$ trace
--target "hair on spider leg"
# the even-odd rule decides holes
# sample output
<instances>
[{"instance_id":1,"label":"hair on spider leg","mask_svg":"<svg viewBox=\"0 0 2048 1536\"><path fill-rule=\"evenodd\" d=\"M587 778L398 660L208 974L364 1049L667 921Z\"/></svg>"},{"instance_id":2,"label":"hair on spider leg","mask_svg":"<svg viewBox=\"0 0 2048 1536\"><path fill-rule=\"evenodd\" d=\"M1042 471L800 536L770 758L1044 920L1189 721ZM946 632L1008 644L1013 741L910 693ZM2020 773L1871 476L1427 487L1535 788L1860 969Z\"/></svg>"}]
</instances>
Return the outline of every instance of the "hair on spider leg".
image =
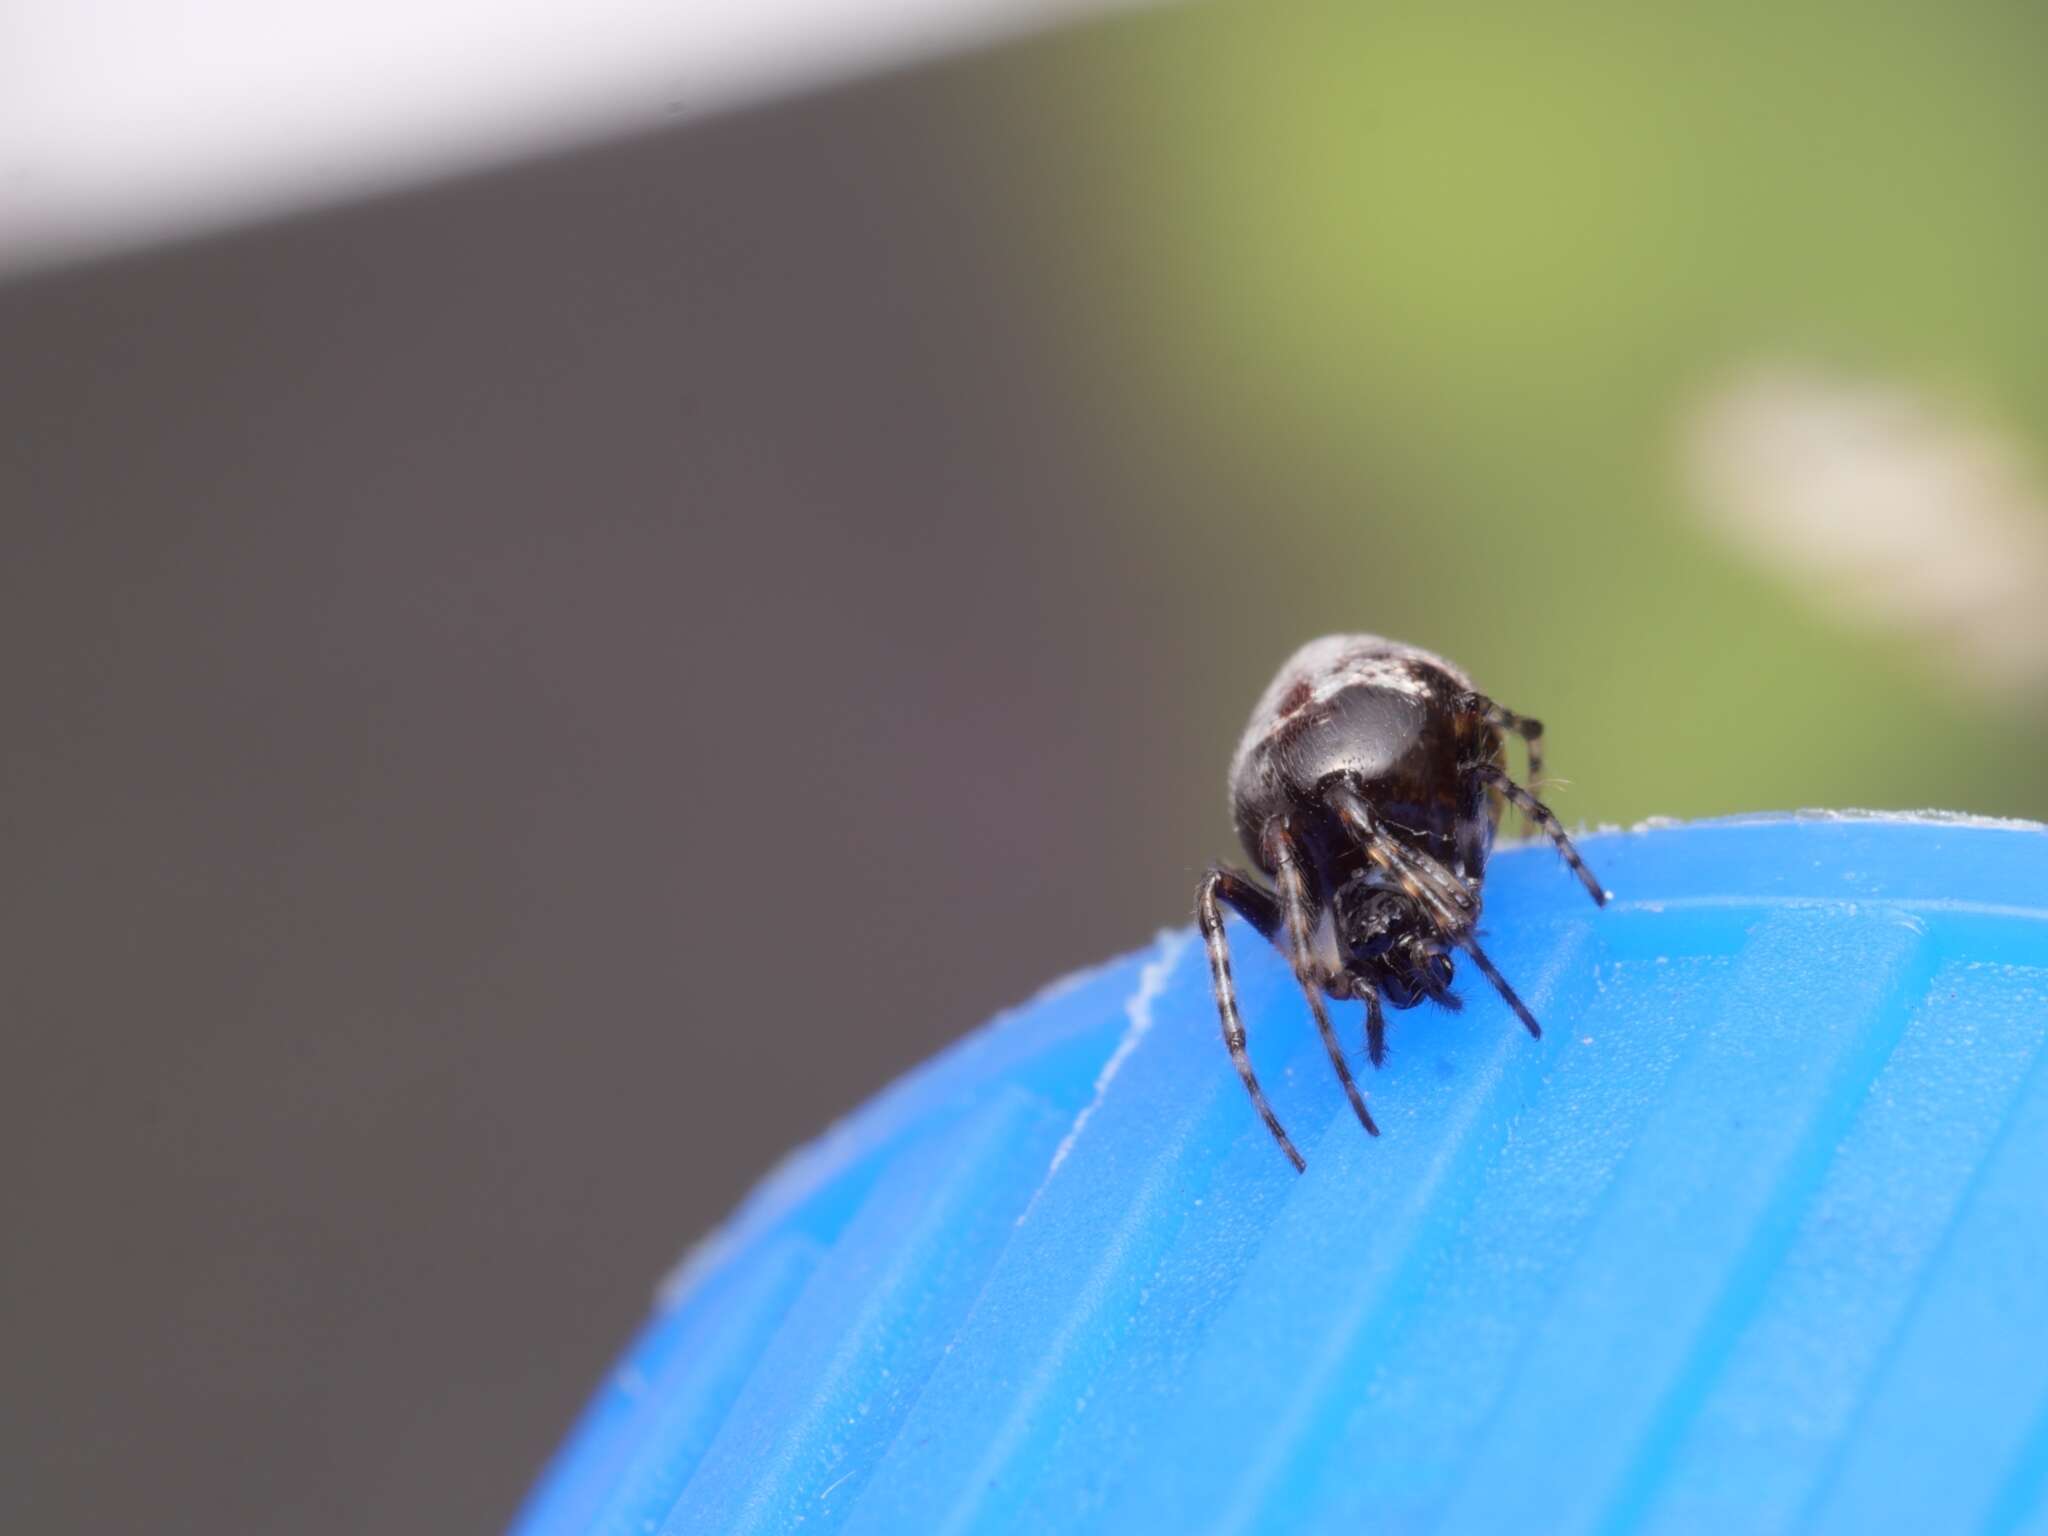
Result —
<instances>
[{"instance_id":1,"label":"hair on spider leg","mask_svg":"<svg viewBox=\"0 0 2048 1536\"><path fill-rule=\"evenodd\" d=\"M1502 809L1511 805L1547 837L1598 906L1610 899L1553 813L1506 769L1506 735L1520 737L1531 782L1542 773L1543 725L1490 700L1453 664L1428 652L1375 636L1339 635L1312 641L1287 661L1256 705L1230 765L1232 818L1241 843L1272 890L1240 871L1214 866L1198 888L1195 912L1209 953L1212 987L1226 1047L1266 1128L1298 1171L1306 1166L1256 1080L1234 991L1222 910L1235 910L1290 961L1342 1088L1366 1130L1378 1134L1323 1004L1324 997L1365 1003L1367 1061L1381 1067L1387 1054L1385 1009L1407 1010L1426 1000L1457 1013L1463 1001L1451 988L1457 951L1467 955L1533 1037L1541 1037L1539 1022L1478 943L1482 881ZM1327 920L1333 945L1315 942Z\"/></svg>"}]
</instances>

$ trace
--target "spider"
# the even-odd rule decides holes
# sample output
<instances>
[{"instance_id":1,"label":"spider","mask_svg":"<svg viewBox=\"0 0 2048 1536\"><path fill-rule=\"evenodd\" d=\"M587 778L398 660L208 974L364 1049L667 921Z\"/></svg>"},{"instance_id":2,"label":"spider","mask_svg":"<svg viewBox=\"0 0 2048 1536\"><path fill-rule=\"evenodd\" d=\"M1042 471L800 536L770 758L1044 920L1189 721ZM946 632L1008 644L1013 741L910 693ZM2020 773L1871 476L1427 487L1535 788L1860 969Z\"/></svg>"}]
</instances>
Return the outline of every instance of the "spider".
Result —
<instances>
[{"instance_id":1,"label":"spider","mask_svg":"<svg viewBox=\"0 0 2048 1536\"><path fill-rule=\"evenodd\" d=\"M1531 783L1541 774L1542 724L1491 702L1456 665L1423 650L1370 635L1337 635L1311 641L1288 660L1257 703L1233 759L1230 780L1233 820L1242 844L1273 890L1229 865L1213 866L1199 884L1196 904L1225 1044L1260 1117L1297 1172L1306 1166L1265 1097L1250 1062L1234 992L1221 908L1227 904L1288 957L1349 1102L1368 1134L1379 1135L1324 1009L1323 996L1364 1002L1367 1055L1376 1068L1386 1056L1384 1005L1405 1010L1426 999L1455 1010L1453 948L1467 953L1534 1038L1541 1026L1476 941L1484 865L1504 806L1511 803L1545 832L1599 906L1609 899L1553 813L1505 770L1505 732L1522 737Z\"/></svg>"}]
</instances>

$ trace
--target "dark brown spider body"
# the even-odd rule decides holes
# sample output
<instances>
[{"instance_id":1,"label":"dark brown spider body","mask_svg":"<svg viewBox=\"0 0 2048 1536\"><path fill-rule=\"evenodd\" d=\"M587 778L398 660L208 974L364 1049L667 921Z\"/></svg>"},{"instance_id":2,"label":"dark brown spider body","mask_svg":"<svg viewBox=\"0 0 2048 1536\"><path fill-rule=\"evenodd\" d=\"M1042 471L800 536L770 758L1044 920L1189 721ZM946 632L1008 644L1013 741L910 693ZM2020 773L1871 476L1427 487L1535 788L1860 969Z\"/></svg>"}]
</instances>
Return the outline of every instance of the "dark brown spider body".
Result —
<instances>
[{"instance_id":1,"label":"dark brown spider body","mask_svg":"<svg viewBox=\"0 0 2048 1536\"><path fill-rule=\"evenodd\" d=\"M1248 855L1266 875L1276 875L1259 845L1268 824L1291 817L1312 871L1338 885L1365 863L1365 855L1322 800L1323 786L1348 780L1394 834L1427 852L1465 879L1479 880L1499 817L1500 799L1463 770L1472 763L1505 764L1501 730L1481 715L1460 710L1458 700L1475 692L1470 679L1449 663L1418 650L1368 636L1339 636L1312 643L1290 660L1255 708L1231 766L1232 819Z\"/></svg>"},{"instance_id":2,"label":"dark brown spider body","mask_svg":"<svg viewBox=\"0 0 2048 1536\"><path fill-rule=\"evenodd\" d=\"M1530 779L1540 772L1541 723L1493 704L1454 665L1429 653L1374 636L1351 635L1313 641L1290 658L1257 704L1231 765L1231 810L1240 839L1273 891L1226 867L1212 869L1197 892L1197 916L1206 940L1226 1046L1269 1129L1298 1169L1303 1162L1269 1107L1251 1069L1236 1008L1220 907L1232 907L1289 957L1339 1077L1365 1129L1378 1134L1323 1009L1322 996L1365 1001L1368 1057L1377 1066L1385 1055L1384 1003L1406 1009L1427 998L1455 1009L1453 950L1464 951L1536 1036L1537 1022L1478 946L1476 932L1484 867L1504 803L1513 803L1547 832L1597 903L1607 899L1551 812L1507 772L1503 731L1519 734L1528 745Z\"/></svg>"}]
</instances>

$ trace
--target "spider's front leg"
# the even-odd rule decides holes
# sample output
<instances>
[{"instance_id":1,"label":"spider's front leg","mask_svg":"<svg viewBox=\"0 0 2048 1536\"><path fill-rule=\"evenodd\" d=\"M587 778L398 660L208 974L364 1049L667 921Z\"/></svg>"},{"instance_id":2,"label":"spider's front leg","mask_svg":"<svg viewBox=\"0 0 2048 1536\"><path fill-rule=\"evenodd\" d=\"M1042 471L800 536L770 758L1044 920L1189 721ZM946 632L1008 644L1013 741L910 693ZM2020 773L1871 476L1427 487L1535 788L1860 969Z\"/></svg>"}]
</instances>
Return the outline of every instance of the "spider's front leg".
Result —
<instances>
[{"instance_id":1,"label":"spider's front leg","mask_svg":"<svg viewBox=\"0 0 2048 1536\"><path fill-rule=\"evenodd\" d=\"M1355 786L1341 781L1328 787L1325 801L1365 856L1395 881L1429 916L1439 931L1448 939L1470 931L1477 916L1478 904L1463 882L1436 860L1402 842L1381 827L1369 804Z\"/></svg>"},{"instance_id":2,"label":"spider's front leg","mask_svg":"<svg viewBox=\"0 0 2048 1536\"><path fill-rule=\"evenodd\" d=\"M1320 914L1303 867L1300 851L1283 825L1274 824L1265 835L1264 852L1273 866L1289 943L1288 955L1335 1071L1362 1126L1375 1137L1379 1132L1357 1087L1322 1002L1321 994L1328 981L1318 968L1313 949L1313 937Z\"/></svg>"},{"instance_id":3,"label":"spider's front leg","mask_svg":"<svg viewBox=\"0 0 2048 1536\"><path fill-rule=\"evenodd\" d=\"M1477 903L1455 875L1427 853L1409 846L1382 829L1364 799L1353 787L1339 782L1328 791L1328 802L1366 855L1387 872L1426 913L1441 943L1464 949L1534 1038L1542 1035L1538 1021L1480 947L1476 937Z\"/></svg>"},{"instance_id":4,"label":"spider's front leg","mask_svg":"<svg viewBox=\"0 0 2048 1536\"><path fill-rule=\"evenodd\" d=\"M1306 1164L1275 1115L1257 1079L1246 1050L1246 1036L1235 997L1228 947L1221 907L1227 904L1270 941L1276 941L1281 925L1280 912L1272 894L1235 870L1217 865L1204 876L1197 890L1196 917L1207 948L1214 997L1225 1043L1244 1086L1272 1136L1299 1173Z\"/></svg>"},{"instance_id":5,"label":"spider's front leg","mask_svg":"<svg viewBox=\"0 0 2048 1536\"><path fill-rule=\"evenodd\" d=\"M1468 936L1458 942L1521 1021L1532 1038L1540 1038L1542 1033L1540 1025L1529 1009L1473 938Z\"/></svg>"},{"instance_id":6,"label":"spider's front leg","mask_svg":"<svg viewBox=\"0 0 2048 1536\"><path fill-rule=\"evenodd\" d=\"M1368 1057L1375 1068L1382 1067L1386 1052L1386 1021L1381 1001L1376 989L1366 985L1356 995L1361 995L1367 1007L1366 1036Z\"/></svg>"}]
</instances>

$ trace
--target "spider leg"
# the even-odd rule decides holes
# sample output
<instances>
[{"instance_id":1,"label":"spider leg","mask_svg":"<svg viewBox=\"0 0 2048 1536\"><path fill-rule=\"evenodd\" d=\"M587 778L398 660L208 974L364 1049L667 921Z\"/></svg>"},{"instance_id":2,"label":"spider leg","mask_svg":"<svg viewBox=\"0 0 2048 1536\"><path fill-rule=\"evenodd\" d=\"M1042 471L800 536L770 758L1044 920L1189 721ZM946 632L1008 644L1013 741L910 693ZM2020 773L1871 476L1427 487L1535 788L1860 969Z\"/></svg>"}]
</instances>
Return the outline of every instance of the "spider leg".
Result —
<instances>
[{"instance_id":1,"label":"spider leg","mask_svg":"<svg viewBox=\"0 0 2048 1536\"><path fill-rule=\"evenodd\" d=\"M1364 798L1349 783L1337 782L1327 790L1325 800L1369 859L1393 878L1418 903L1447 937L1469 930L1477 916L1477 901L1461 881L1433 857L1410 847L1384 830Z\"/></svg>"},{"instance_id":2,"label":"spider leg","mask_svg":"<svg viewBox=\"0 0 2048 1536\"><path fill-rule=\"evenodd\" d=\"M1471 957L1477 966L1516 1014L1533 1038L1540 1038L1542 1031L1534 1016L1472 937L1468 934L1457 941Z\"/></svg>"},{"instance_id":3,"label":"spider leg","mask_svg":"<svg viewBox=\"0 0 2048 1536\"><path fill-rule=\"evenodd\" d=\"M1366 1030L1368 1057L1375 1068L1381 1067L1386 1053L1386 1021L1377 989L1368 987L1362 992L1367 1011Z\"/></svg>"},{"instance_id":4,"label":"spider leg","mask_svg":"<svg viewBox=\"0 0 2048 1536\"><path fill-rule=\"evenodd\" d=\"M1492 764L1478 764L1471 771L1493 784L1535 824L1543 829L1566 862L1578 876L1597 905L1605 905L1609 895L1584 862L1554 813L1527 789L1515 783L1503 770Z\"/></svg>"},{"instance_id":5,"label":"spider leg","mask_svg":"<svg viewBox=\"0 0 2048 1536\"><path fill-rule=\"evenodd\" d=\"M1543 766L1543 745L1544 727L1542 721L1509 710L1482 694L1469 693L1460 697L1459 706L1466 712L1478 715L1497 728L1516 734L1524 741L1527 755L1527 778L1532 786L1541 782Z\"/></svg>"},{"instance_id":6,"label":"spider leg","mask_svg":"<svg viewBox=\"0 0 2048 1536\"><path fill-rule=\"evenodd\" d=\"M1353 1077L1320 997L1325 980L1317 969L1312 946L1318 911L1297 847L1284 828L1275 823L1265 838L1266 853L1276 872L1275 879L1287 932L1289 957L1335 1071L1362 1126L1373 1136L1379 1133Z\"/></svg>"},{"instance_id":7,"label":"spider leg","mask_svg":"<svg viewBox=\"0 0 2048 1536\"><path fill-rule=\"evenodd\" d=\"M1466 712L1478 716L1494 727L1518 735L1525 744L1527 763L1526 777L1532 788L1542 781L1544 725L1540 720L1519 714L1478 693L1468 693L1459 698L1459 707ZM1540 823L1529 812L1517 805L1532 830Z\"/></svg>"},{"instance_id":8,"label":"spider leg","mask_svg":"<svg viewBox=\"0 0 2048 1536\"><path fill-rule=\"evenodd\" d=\"M1236 1003L1221 905L1228 904L1269 940L1274 940L1282 923L1274 896L1234 869L1213 867L1197 886L1196 917L1207 948L1213 991L1225 1043L1243 1084L1268 1129L1297 1172L1305 1170L1305 1162L1282 1127L1265 1096L1248 1057L1245 1032Z\"/></svg>"}]
</instances>

